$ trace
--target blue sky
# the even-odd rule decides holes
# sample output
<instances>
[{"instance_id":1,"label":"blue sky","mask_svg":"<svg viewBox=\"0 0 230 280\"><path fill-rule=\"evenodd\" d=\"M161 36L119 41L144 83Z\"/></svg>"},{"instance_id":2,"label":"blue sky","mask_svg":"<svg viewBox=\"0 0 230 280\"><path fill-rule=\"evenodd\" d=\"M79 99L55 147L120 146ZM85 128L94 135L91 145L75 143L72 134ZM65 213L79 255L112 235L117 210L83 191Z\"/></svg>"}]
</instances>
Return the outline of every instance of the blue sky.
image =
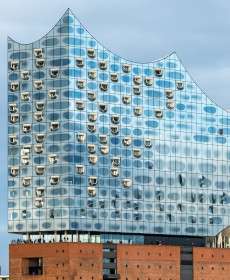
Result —
<instances>
[{"instance_id":1,"label":"blue sky","mask_svg":"<svg viewBox=\"0 0 230 280\"><path fill-rule=\"evenodd\" d=\"M153 61L175 50L187 69L200 86L215 101L225 108L230 108L229 90L230 86L230 35L230 2L226 0L211 0L205 1L195 0L191 1L177 0L143 0L139 1L135 0L58 0L52 1L42 0L36 1L26 0L22 1L13 0L1 2L0 18L0 112L2 112L0 126L0 179L1 183L0 190L1 203L0 208L0 262L4 274L8 269L7 251L8 241L14 237L7 234L7 126L7 59L7 35L20 42L28 43L42 37L58 20L67 8L71 8L84 25L97 39L114 52L129 59L141 62Z\"/></svg>"}]
</instances>

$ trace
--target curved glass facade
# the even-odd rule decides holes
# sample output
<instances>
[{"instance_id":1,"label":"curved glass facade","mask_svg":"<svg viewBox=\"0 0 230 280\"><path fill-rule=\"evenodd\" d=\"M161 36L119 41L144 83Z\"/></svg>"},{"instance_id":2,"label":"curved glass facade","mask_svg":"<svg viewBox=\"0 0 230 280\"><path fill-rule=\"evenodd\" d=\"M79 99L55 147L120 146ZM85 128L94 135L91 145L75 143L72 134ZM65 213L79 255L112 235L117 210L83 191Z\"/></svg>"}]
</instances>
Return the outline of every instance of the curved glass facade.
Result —
<instances>
[{"instance_id":1,"label":"curved glass facade","mask_svg":"<svg viewBox=\"0 0 230 280\"><path fill-rule=\"evenodd\" d=\"M30 44L21 44L8 39L8 67L9 145L8 149L9 231L14 233L61 231L85 231L138 234L162 234L200 236L208 236L215 235L229 224L230 208L230 173L230 115L207 97L192 79L183 66L175 53L157 61L143 64L129 61L116 55L101 45L79 22L69 9L53 29L38 41Z\"/></svg>"}]
</instances>

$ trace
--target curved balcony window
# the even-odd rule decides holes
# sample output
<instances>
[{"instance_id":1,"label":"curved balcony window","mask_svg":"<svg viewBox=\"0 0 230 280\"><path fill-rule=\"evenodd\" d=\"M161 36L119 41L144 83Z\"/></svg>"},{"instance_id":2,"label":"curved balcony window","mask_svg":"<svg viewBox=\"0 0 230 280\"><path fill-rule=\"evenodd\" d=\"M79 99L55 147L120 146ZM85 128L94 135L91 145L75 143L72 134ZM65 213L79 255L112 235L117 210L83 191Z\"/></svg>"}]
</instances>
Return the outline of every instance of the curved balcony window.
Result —
<instances>
[{"instance_id":1,"label":"curved balcony window","mask_svg":"<svg viewBox=\"0 0 230 280\"><path fill-rule=\"evenodd\" d=\"M106 91L108 90L108 84L106 83L100 83L99 88L100 86L100 90L105 92Z\"/></svg>"},{"instance_id":2,"label":"curved balcony window","mask_svg":"<svg viewBox=\"0 0 230 280\"><path fill-rule=\"evenodd\" d=\"M19 90L19 82L12 82L10 85L10 89L13 93L14 92L18 90Z\"/></svg>"},{"instance_id":3,"label":"curved balcony window","mask_svg":"<svg viewBox=\"0 0 230 280\"><path fill-rule=\"evenodd\" d=\"M44 102L36 102L36 105L35 106L37 111L43 111L45 106Z\"/></svg>"},{"instance_id":4,"label":"curved balcony window","mask_svg":"<svg viewBox=\"0 0 230 280\"><path fill-rule=\"evenodd\" d=\"M35 63L37 68L43 68L45 65L45 59L43 58L38 58L36 59L36 63Z\"/></svg>"},{"instance_id":5,"label":"curved balcony window","mask_svg":"<svg viewBox=\"0 0 230 280\"><path fill-rule=\"evenodd\" d=\"M41 112L35 112L34 114L34 118L37 122L41 122L43 119L43 113Z\"/></svg>"},{"instance_id":6,"label":"curved balcony window","mask_svg":"<svg viewBox=\"0 0 230 280\"><path fill-rule=\"evenodd\" d=\"M88 92L87 95L89 100L91 101L95 101L96 99L96 95L97 97L96 92Z\"/></svg>"},{"instance_id":7,"label":"curved balcony window","mask_svg":"<svg viewBox=\"0 0 230 280\"><path fill-rule=\"evenodd\" d=\"M76 101L76 108L79 110L84 110L85 106L84 102L80 100Z\"/></svg>"},{"instance_id":8,"label":"curved balcony window","mask_svg":"<svg viewBox=\"0 0 230 280\"><path fill-rule=\"evenodd\" d=\"M21 155L29 155L31 151L31 145L24 145L21 150Z\"/></svg>"},{"instance_id":9,"label":"curved balcony window","mask_svg":"<svg viewBox=\"0 0 230 280\"><path fill-rule=\"evenodd\" d=\"M43 198L37 198L39 197L35 198L34 206L37 208L42 208L44 206L44 202Z\"/></svg>"},{"instance_id":10,"label":"curved balcony window","mask_svg":"<svg viewBox=\"0 0 230 280\"><path fill-rule=\"evenodd\" d=\"M50 130L53 131L57 131L59 128L59 122L51 122L50 125Z\"/></svg>"},{"instance_id":11,"label":"curved balcony window","mask_svg":"<svg viewBox=\"0 0 230 280\"><path fill-rule=\"evenodd\" d=\"M117 167L120 166L120 158L118 157L113 157L111 160L111 164L113 167Z\"/></svg>"},{"instance_id":12,"label":"curved balcony window","mask_svg":"<svg viewBox=\"0 0 230 280\"><path fill-rule=\"evenodd\" d=\"M79 57L77 58L76 59L76 66L81 68L84 67L84 62L83 58Z\"/></svg>"},{"instance_id":13,"label":"curved balcony window","mask_svg":"<svg viewBox=\"0 0 230 280\"><path fill-rule=\"evenodd\" d=\"M158 77L162 77L163 75L163 69L159 68L156 68L155 71L155 75Z\"/></svg>"},{"instance_id":14,"label":"curved balcony window","mask_svg":"<svg viewBox=\"0 0 230 280\"><path fill-rule=\"evenodd\" d=\"M107 144L108 140L108 139L107 135L99 135L99 140L101 144Z\"/></svg>"},{"instance_id":15,"label":"curved balcony window","mask_svg":"<svg viewBox=\"0 0 230 280\"><path fill-rule=\"evenodd\" d=\"M19 173L19 167L17 166L13 166L12 168L11 166L10 174L12 177L16 177Z\"/></svg>"},{"instance_id":16,"label":"curved balcony window","mask_svg":"<svg viewBox=\"0 0 230 280\"><path fill-rule=\"evenodd\" d=\"M36 134L35 137L36 142L39 143L43 143L45 138L45 135L43 134Z\"/></svg>"},{"instance_id":17,"label":"curved balcony window","mask_svg":"<svg viewBox=\"0 0 230 280\"><path fill-rule=\"evenodd\" d=\"M17 113L13 113L15 114L11 114L10 117L10 121L11 123L15 123L18 122L19 118L19 114Z\"/></svg>"},{"instance_id":18,"label":"curved balcony window","mask_svg":"<svg viewBox=\"0 0 230 280\"><path fill-rule=\"evenodd\" d=\"M48 155L48 162L51 164L56 164L58 161L58 156L55 154L52 154Z\"/></svg>"},{"instance_id":19,"label":"curved balcony window","mask_svg":"<svg viewBox=\"0 0 230 280\"><path fill-rule=\"evenodd\" d=\"M115 135L117 135L119 132L119 127L117 125L113 125L109 128L111 129L111 133Z\"/></svg>"},{"instance_id":20,"label":"curved balcony window","mask_svg":"<svg viewBox=\"0 0 230 280\"><path fill-rule=\"evenodd\" d=\"M111 168L111 175L114 177L118 177L119 175L119 169L115 167Z\"/></svg>"},{"instance_id":21,"label":"curved balcony window","mask_svg":"<svg viewBox=\"0 0 230 280\"><path fill-rule=\"evenodd\" d=\"M87 54L89 58L95 58L96 56L96 50L92 48L88 48L90 49L87 49Z\"/></svg>"},{"instance_id":22,"label":"curved balcony window","mask_svg":"<svg viewBox=\"0 0 230 280\"><path fill-rule=\"evenodd\" d=\"M45 171L45 166L36 166L35 169L36 174L39 175L43 175Z\"/></svg>"},{"instance_id":23,"label":"curved balcony window","mask_svg":"<svg viewBox=\"0 0 230 280\"><path fill-rule=\"evenodd\" d=\"M35 191L36 197L43 197L45 192L45 188L41 186L42 187L37 187Z\"/></svg>"},{"instance_id":24,"label":"curved balcony window","mask_svg":"<svg viewBox=\"0 0 230 280\"><path fill-rule=\"evenodd\" d=\"M107 112L108 108L107 104L102 103L104 104L99 104L99 108L100 112L104 113Z\"/></svg>"},{"instance_id":25,"label":"curved balcony window","mask_svg":"<svg viewBox=\"0 0 230 280\"><path fill-rule=\"evenodd\" d=\"M97 113L95 112L91 112L93 113L89 113L88 116L88 120L91 122L95 122L97 119Z\"/></svg>"},{"instance_id":26,"label":"curved balcony window","mask_svg":"<svg viewBox=\"0 0 230 280\"><path fill-rule=\"evenodd\" d=\"M175 102L172 100L166 102L166 107L171 110L175 108Z\"/></svg>"},{"instance_id":27,"label":"curved balcony window","mask_svg":"<svg viewBox=\"0 0 230 280\"><path fill-rule=\"evenodd\" d=\"M44 54L43 51L43 49L41 48L35 48L34 51L34 56L37 58L42 58Z\"/></svg>"},{"instance_id":28,"label":"curved balcony window","mask_svg":"<svg viewBox=\"0 0 230 280\"><path fill-rule=\"evenodd\" d=\"M152 86L153 84L153 78L149 77L146 77L144 81L146 86Z\"/></svg>"},{"instance_id":29,"label":"curved balcony window","mask_svg":"<svg viewBox=\"0 0 230 280\"><path fill-rule=\"evenodd\" d=\"M110 77L112 82L118 82L118 74L114 73L111 73Z\"/></svg>"},{"instance_id":30,"label":"curved balcony window","mask_svg":"<svg viewBox=\"0 0 230 280\"><path fill-rule=\"evenodd\" d=\"M34 83L34 88L37 90L41 90L42 89L44 85L42 80L35 80Z\"/></svg>"},{"instance_id":31,"label":"curved balcony window","mask_svg":"<svg viewBox=\"0 0 230 280\"><path fill-rule=\"evenodd\" d=\"M76 165L76 173L82 175L85 173L85 169L84 165Z\"/></svg>"},{"instance_id":32,"label":"curved balcony window","mask_svg":"<svg viewBox=\"0 0 230 280\"><path fill-rule=\"evenodd\" d=\"M147 138L144 140L144 144L146 148L151 148L152 147L152 143L151 139Z\"/></svg>"},{"instance_id":33,"label":"curved balcony window","mask_svg":"<svg viewBox=\"0 0 230 280\"><path fill-rule=\"evenodd\" d=\"M21 156L21 163L24 165L29 165L30 163L30 159L28 155L23 155L25 156Z\"/></svg>"},{"instance_id":34,"label":"curved balcony window","mask_svg":"<svg viewBox=\"0 0 230 280\"><path fill-rule=\"evenodd\" d=\"M130 179L126 179L128 178L122 180L122 185L126 188L130 188L132 185L132 180Z\"/></svg>"},{"instance_id":35,"label":"curved balcony window","mask_svg":"<svg viewBox=\"0 0 230 280\"><path fill-rule=\"evenodd\" d=\"M122 67L123 72L125 73L129 73L131 70L131 65L127 64L123 64Z\"/></svg>"},{"instance_id":36,"label":"curved balcony window","mask_svg":"<svg viewBox=\"0 0 230 280\"><path fill-rule=\"evenodd\" d=\"M48 90L48 94L49 98L53 100L54 99L56 99L58 95L57 94L57 90L55 89L50 89L52 90Z\"/></svg>"},{"instance_id":37,"label":"curved balcony window","mask_svg":"<svg viewBox=\"0 0 230 280\"><path fill-rule=\"evenodd\" d=\"M30 101L30 93L28 92L22 92L21 95L21 100L24 101Z\"/></svg>"},{"instance_id":38,"label":"curved balcony window","mask_svg":"<svg viewBox=\"0 0 230 280\"><path fill-rule=\"evenodd\" d=\"M100 61L99 64L99 68L102 70L106 70L107 68L107 62L105 61Z\"/></svg>"},{"instance_id":39,"label":"curved balcony window","mask_svg":"<svg viewBox=\"0 0 230 280\"><path fill-rule=\"evenodd\" d=\"M24 80L29 80L30 72L28 71L22 71L21 74L21 79Z\"/></svg>"},{"instance_id":40,"label":"curved balcony window","mask_svg":"<svg viewBox=\"0 0 230 280\"><path fill-rule=\"evenodd\" d=\"M32 125L30 124L23 124L22 129L24 133L28 133L31 132Z\"/></svg>"},{"instance_id":41,"label":"curved balcony window","mask_svg":"<svg viewBox=\"0 0 230 280\"><path fill-rule=\"evenodd\" d=\"M97 74L96 70L90 70L88 73L88 78L92 80L96 79L97 75Z\"/></svg>"},{"instance_id":42,"label":"curved balcony window","mask_svg":"<svg viewBox=\"0 0 230 280\"><path fill-rule=\"evenodd\" d=\"M126 146L130 146L132 142L132 138L130 137L125 137L122 141L123 145Z\"/></svg>"},{"instance_id":43,"label":"curved balcony window","mask_svg":"<svg viewBox=\"0 0 230 280\"><path fill-rule=\"evenodd\" d=\"M177 80L176 85L177 90L183 90L184 89L184 85L182 81L178 81Z\"/></svg>"},{"instance_id":44,"label":"curved balcony window","mask_svg":"<svg viewBox=\"0 0 230 280\"><path fill-rule=\"evenodd\" d=\"M109 146L107 145L103 145L105 146L101 146L100 149L100 150L103 155L107 155L109 152Z\"/></svg>"},{"instance_id":45,"label":"curved balcony window","mask_svg":"<svg viewBox=\"0 0 230 280\"><path fill-rule=\"evenodd\" d=\"M122 102L127 105L128 104L132 103L131 102L131 96L124 95L123 97L122 95Z\"/></svg>"},{"instance_id":46,"label":"curved balcony window","mask_svg":"<svg viewBox=\"0 0 230 280\"><path fill-rule=\"evenodd\" d=\"M78 134L77 132L77 141L80 143L84 143L85 141L86 136L85 133L83 133L79 132Z\"/></svg>"},{"instance_id":47,"label":"curved balcony window","mask_svg":"<svg viewBox=\"0 0 230 280\"><path fill-rule=\"evenodd\" d=\"M9 135L9 143L12 145L16 145L18 143L17 139L17 135Z\"/></svg>"},{"instance_id":48,"label":"curved balcony window","mask_svg":"<svg viewBox=\"0 0 230 280\"><path fill-rule=\"evenodd\" d=\"M22 180L22 185L25 187L27 187L31 185L32 181L32 177L23 177Z\"/></svg>"},{"instance_id":49,"label":"curved balcony window","mask_svg":"<svg viewBox=\"0 0 230 280\"><path fill-rule=\"evenodd\" d=\"M165 92L166 97L169 99L173 99L174 95L172 90L170 89L166 89Z\"/></svg>"},{"instance_id":50,"label":"curved balcony window","mask_svg":"<svg viewBox=\"0 0 230 280\"><path fill-rule=\"evenodd\" d=\"M87 125L88 129L89 132L94 133L96 132L96 125L95 124L91 124L91 123Z\"/></svg>"},{"instance_id":51,"label":"curved balcony window","mask_svg":"<svg viewBox=\"0 0 230 280\"><path fill-rule=\"evenodd\" d=\"M83 80L78 80L76 83L76 84L79 89L83 89L85 86L85 81Z\"/></svg>"},{"instance_id":52,"label":"curved balcony window","mask_svg":"<svg viewBox=\"0 0 230 280\"><path fill-rule=\"evenodd\" d=\"M141 94L141 90L140 87L135 86L134 85L133 90L134 95L140 95Z\"/></svg>"},{"instance_id":53,"label":"curved balcony window","mask_svg":"<svg viewBox=\"0 0 230 280\"><path fill-rule=\"evenodd\" d=\"M96 195L96 188L94 187L89 186L87 190L88 190L88 195L91 197L95 197Z\"/></svg>"},{"instance_id":54,"label":"curved balcony window","mask_svg":"<svg viewBox=\"0 0 230 280\"><path fill-rule=\"evenodd\" d=\"M92 154L96 153L96 146L93 144L89 144L87 145L88 153Z\"/></svg>"},{"instance_id":55,"label":"curved balcony window","mask_svg":"<svg viewBox=\"0 0 230 280\"><path fill-rule=\"evenodd\" d=\"M119 115L112 115L111 117L111 121L113 124L117 124L120 122L120 118Z\"/></svg>"},{"instance_id":56,"label":"curved balcony window","mask_svg":"<svg viewBox=\"0 0 230 280\"><path fill-rule=\"evenodd\" d=\"M137 116L141 116L142 114L142 107L135 107L134 110L134 115Z\"/></svg>"},{"instance_id":57,"label":"curved balcony window","mask_svg":"<svg viewBox=\"0 0 230 280\"><path fill-rule=\"evenodd\" d=\"M88 177L88 184L91 186L96 186L98 182L97 177L95 176L92 176Z\"/></svg>"},{"instance_id":58,"label":"curved balcony window","mask_svg":"<svg viewBox=\"0 0 230 280\"><path fill-rule=\"evenodd\" d=\"M156 109L155 112L155 117L159 119L163 118L163 111L160 109Z\"/></svg>"},{"instance_id":59,"label":"curved balcony window","mask_svg":"<svg viewBox=\"0 0 230 280\"><path fill-rule=\"evenodd\" d=\"M10 61L10 69L13 71L15 71L19 69L19 61L17 60L14 60Z\"/></svg>"},{"instance_id":60,"label":"curved balcony window","mask_svg":"<svg viewBox=\"0 0 230 280\"><path fill-rule=\"evenodd\" d=\"M141 85L142 81L142 80L141 76L134 76L133 79L134 84L139 85Z\"/></svg>"},{"instance_id":61,"label":"curved balcony window","mask_svg":"<svg viewBox=\"0 0 230 280\"><path fill-rule=\"evenodd\" d=\"M54 68L50 69L50 77L53 78L57 78L59 75L59 69L57 68Z\"/></svg>"},{"instance_id":62,"label":"curved balcony window","mask_svg":"<svg viewBox=\"0 0 230 280\"><path fill-rule=\"evenodd\" d=\"M58 185L60 181L60 176L51 176L50 179L50 184L53 185Z\"/></svg>"},{"instance_id":63,"label":"curved balcony window","mask_svg":"<svg viewBox=\"0 0 230 280\"><path fill-rule=\"evenodd\" d=\"M43 153L44 149L44 148L43 144L36 144L35 143L34 148L35 153L39 154Z\"/></svg>"},{"instance_id":64,"label":"curved balcony window","mask_svg":"<svg viewBox=\"0 0 230 280\"><path fill-rule=\"evenodd\" d=\"M89 155L88 159L89 163L95 165L96 164L98 159L97 155Z\"/></svg>"},{"instance_id":65,"label":"curved balcony window","mask_svg":"<svg viewBox=\"0 0 230 280\"><path fill-rule=\"evenodd\" d=\"M10 103L9 105L9 109L10 113L17 113L18 111L17 104L15 103Z\"/></svg>"},{"instance_id":66,"label":"curved balcony window","mask_svg":"<svg viewBox=\"0 0 230 280\"><path fill-rule=\"evenodd\" d=\"M139 149L133 149L133 153L134 157L138 157L137 158L141 157L141 150Z\"/></svg>"}]
</instances>

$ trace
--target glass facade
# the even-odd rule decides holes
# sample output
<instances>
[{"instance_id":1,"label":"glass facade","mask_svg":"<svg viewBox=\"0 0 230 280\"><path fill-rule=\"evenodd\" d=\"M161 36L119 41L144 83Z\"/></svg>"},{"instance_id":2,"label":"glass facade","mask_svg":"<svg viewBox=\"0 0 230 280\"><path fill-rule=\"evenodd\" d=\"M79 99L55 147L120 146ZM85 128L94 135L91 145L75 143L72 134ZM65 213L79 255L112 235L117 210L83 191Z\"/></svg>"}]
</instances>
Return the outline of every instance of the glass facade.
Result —
<instances>
[{"instance_id":1,"label":"glass facade","mask_svg":"<svg viewBox=\"0 0 230 280\"><path fill-rule=\"evenodd\" d=\"M62 231L77 231L109 233L185 235L192 236L210 236L215 235L229 224L230 208L230 173L230 118L229 113L216 104L197 86L183 66L175 53L157 61L143 64L129 61L111 52L98 42L81 24L69 9L52 30L39 40L30 44L20 44L8 38L8 110L9 114L8 136L9 140L8 153L8 206L9 232L20 233L28 233Z\"/></svg>"}]
</instances>

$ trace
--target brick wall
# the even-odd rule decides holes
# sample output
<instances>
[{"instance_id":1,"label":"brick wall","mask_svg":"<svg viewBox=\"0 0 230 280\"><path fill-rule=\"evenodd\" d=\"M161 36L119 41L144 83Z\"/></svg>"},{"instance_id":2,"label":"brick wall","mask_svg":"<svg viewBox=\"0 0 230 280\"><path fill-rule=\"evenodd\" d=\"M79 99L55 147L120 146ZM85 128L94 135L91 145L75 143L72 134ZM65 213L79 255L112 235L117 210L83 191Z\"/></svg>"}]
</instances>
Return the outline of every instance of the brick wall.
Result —
<instances>
[{"instance_id":1,"label":"brick wall","mask_svg":"<svg viewBox=\"0 0 230 280\"><path fill-rule=\"evenodd\" d=\"M193 279L196 280L229 280L230 278L230 250L228 249L205 248L195 248L194 246L193 251Z\"/></svg>"},{"instance_id":2,"label":"brick wall","mask_svg":"<svg viewBox=\"0 0 230 280\"><path fill-rule=\"evenodd\" d=\"M118 272L121 276L121 280L180 280L180 247L172 246L164 246L142 245L118 245L117 250L117 256L118 264L117 262Z\"/></svg>"},{"instance_id":3,"label":"brick wall","mask_svg":"<svg viewBox=\"0 0 230 280\"><path fill-rule=\"evenodd\" d=\"M47 280L78 280L82 279L87 280L102 280L102 266L103 262L102 245L98 244L66 243L57 243L51 244L32 244L10 245L10 272L11 280L22 280L26 279ZM23 260L26 258L30 258L34 257L43 257L43 276L37 276L25 275L25 263Z\"/></svg>"}]
</instances>

